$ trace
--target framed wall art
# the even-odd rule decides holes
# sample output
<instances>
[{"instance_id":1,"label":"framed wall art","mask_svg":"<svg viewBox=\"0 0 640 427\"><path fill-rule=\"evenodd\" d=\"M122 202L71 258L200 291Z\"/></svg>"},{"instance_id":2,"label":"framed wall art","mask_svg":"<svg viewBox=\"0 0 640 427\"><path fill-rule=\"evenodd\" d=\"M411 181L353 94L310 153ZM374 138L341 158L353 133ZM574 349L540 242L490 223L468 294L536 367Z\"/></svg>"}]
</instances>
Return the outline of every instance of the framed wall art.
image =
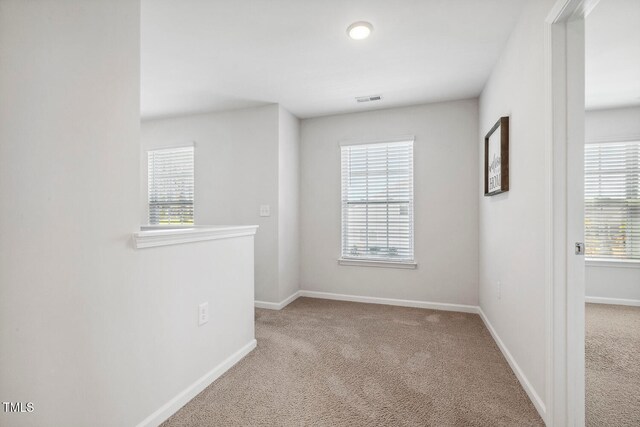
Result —
<instances>
[{"instance_id":1,"label":"framed wall art","mask_svg":"<svg viewBox=\"0 0 640 427\"><path fill-rule=\"evenodd\" d=\"M491 196L505 192L509 190L509 117L501 117L486 135L484 143L484 196Z\"/></svg>"}]
</instances>

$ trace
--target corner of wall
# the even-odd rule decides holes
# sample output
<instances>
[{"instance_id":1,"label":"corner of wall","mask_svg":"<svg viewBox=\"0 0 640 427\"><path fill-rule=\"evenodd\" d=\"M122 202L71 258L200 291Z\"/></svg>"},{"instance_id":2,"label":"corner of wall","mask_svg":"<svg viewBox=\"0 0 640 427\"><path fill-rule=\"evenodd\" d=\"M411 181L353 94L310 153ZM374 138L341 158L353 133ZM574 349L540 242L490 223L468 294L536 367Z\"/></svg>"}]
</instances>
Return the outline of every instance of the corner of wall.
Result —
<instances>
[{"instance_id":1,"label":"corner of wall","mask_svg":"<svg viewBox=\"0 0 640 427\"><path fill-rule=\"evenodd\" d=\"M299 166L300 162L300 120L280 105L278 105L278 255L278 289L279 301L284 301L297 292L300 288L299 282L300 278L299 251L299 218L300 204L299 200L300 174Z\"/></svg>"}]
</instances>

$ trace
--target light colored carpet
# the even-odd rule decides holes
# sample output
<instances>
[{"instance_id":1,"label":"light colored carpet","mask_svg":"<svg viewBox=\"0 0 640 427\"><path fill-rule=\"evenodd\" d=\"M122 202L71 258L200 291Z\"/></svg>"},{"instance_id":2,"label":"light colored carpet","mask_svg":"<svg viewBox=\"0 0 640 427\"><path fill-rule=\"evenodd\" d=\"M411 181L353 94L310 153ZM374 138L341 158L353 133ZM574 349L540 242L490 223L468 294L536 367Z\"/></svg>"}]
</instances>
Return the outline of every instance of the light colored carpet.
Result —
<instances>
[{"instance_id":1,"label":"light colored carpet","mask_svg":"<svg viewBox=\"0 0 640 427\"><path fill-rule=\"evenodd\" d=\"M640 426L640 307L634 307L594 304L586 304L586 424L591 427L610 426Z\"/></svg>"},{"instance_id":2,"label":"light colored carpet","mask_svg":"<svg viewBox=\"0 0 640 427\"><path fill-rule=\"evenodd\" d=\"M301 298L280 311L256 310L256 337L259 344L255 350L170 418L163 426L507 426L542 426L542 422L478 315L410 308Z\"/></svg>"}]
</instances>

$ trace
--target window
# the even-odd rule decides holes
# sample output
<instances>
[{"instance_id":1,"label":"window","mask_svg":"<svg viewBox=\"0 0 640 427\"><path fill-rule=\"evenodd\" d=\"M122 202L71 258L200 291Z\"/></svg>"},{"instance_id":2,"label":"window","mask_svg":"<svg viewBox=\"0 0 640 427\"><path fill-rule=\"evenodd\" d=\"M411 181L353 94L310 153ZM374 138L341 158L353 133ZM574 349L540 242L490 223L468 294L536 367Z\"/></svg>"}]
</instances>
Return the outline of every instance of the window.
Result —
<instances>
[{"instance_id":1,"label":"window","mask_svg":"<svg viewBox=\"0 0 640 427\"><path fill-rule=\"evenodd\" d=\"M403 263L413 263L414 258L413 233L413 138L395 142L373 143L341 146L342 192L342 260L393 261Z\"/></svg>"},{"instance_id":2,"label":"window","mask_svg":"<svg viewBox=\"0 0 640 427\"><path fill-rule=\"evenodd\" d=\"M640 141L633 142L611 142L586 144L585 149L585 221L586 255L591 258L619 260L640 260Z\"/></svg>"},{"instance_id":3,"label":"window","mask_svg":"<svg viewBox=\"0 0 640 427\"><path fill-rule=\"evenodd\" d=\"M156 150L148 151L148 180L149 224L156 225L170 224L175 225L194 223L194 146Z\"/></svg>"}]
</instances>

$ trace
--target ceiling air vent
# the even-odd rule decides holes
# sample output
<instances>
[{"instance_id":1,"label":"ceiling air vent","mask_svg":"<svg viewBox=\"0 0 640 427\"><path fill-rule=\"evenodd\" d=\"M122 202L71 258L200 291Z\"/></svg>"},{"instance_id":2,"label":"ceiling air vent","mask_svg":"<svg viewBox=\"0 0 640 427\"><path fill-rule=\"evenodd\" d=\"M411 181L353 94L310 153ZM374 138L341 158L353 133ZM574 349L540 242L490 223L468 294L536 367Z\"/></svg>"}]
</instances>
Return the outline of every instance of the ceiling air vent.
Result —
<instances>
[{"instance_id":1,"label":"ceiling air vent","mask_svg":"<svg viewBox=\"0 0 640 427\"><path fill-rule=\"evenodd\" d=\"M382 97L381 95L373 95L369 96L357 97L355 98L358 103L361 103L375 101L379 101L383 98Z\"/></svg>"}]
</instances>

